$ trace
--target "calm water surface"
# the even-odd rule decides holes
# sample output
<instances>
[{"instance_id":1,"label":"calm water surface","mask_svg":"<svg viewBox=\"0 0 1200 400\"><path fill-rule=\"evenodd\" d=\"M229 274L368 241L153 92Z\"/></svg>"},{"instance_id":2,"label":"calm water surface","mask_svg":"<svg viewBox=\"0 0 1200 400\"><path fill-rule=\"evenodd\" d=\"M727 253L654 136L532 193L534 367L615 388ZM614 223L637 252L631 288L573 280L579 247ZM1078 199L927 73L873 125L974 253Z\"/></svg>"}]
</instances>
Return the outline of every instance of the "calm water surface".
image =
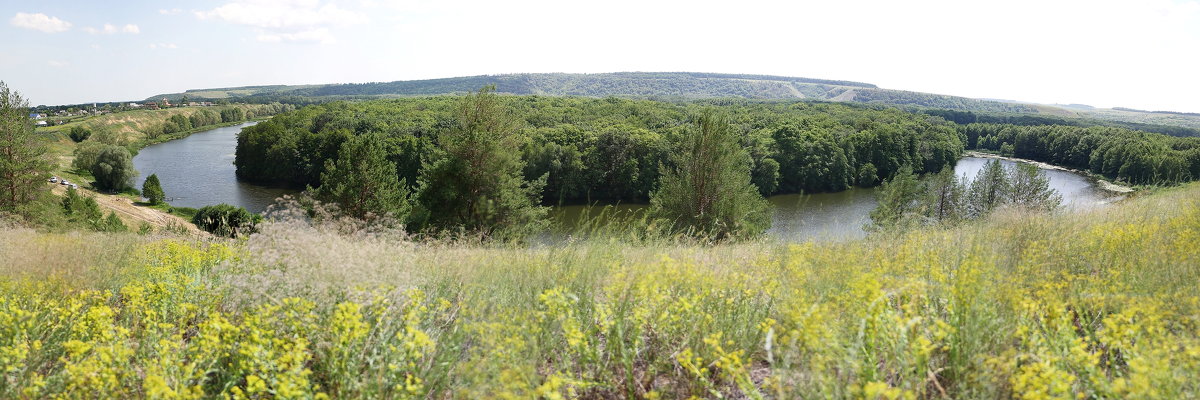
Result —
<instances>
[{"instance_id":1,"label":"calm water surface","mask_svg":"<svg viewBox=\"0 0 1200 400\"><path fill-rule=\"evenodd\" d=\"M297 193L294 189L266 187L237 181L233 163L237 135L242 128L254 124L248 123L194 134L182 139L146 147L132 160L140 173L138 185L151 173L158 175L171 205L199 208L206 205L226 203L245 207L252 212L263 212L278 196ZM863 227L869 220L869 213L876 205L876 189L853 188L842 192L805 195L794 194L773 196L768 199L773 206L773 222L768 234L787 241L852 239L866 236ZM1063 196L1065 206L1074 209L1095 207L1113 201L1115 197L1099 188L1087 177L1067 171L1042 170L1049 179L1051 187ZM601 207L566 206L555 208L551 213L557 223L548 236L563 237L582 229L581 222L601 213ZM966 156L955 165L955 174L967 179L973 178L989 159ZM611 208L606 212L625 218L638 218L647 206L637 204L622 204ZM1016 163L1004 159L1003 164L1009 167Z\"/></svg>"},{"instance_id":2,"label":"calm water surface","mask_svg":"<svg viewBox=\"0 0 1200 400\"><path fill-rule=\"evenodd\" d=\"M294 189L266 187L238 181L235 176L234 155L238 133L242 128L254 125L256 121L244 124L195 133L185 138L149 146L141 150L133 160L134 164L140 175L135 182L139 189L145 178L151 174L157 174L170 205L196 208L223 203L245 207L252 212L263 212L278 196L297 193Z\"/></svg>"}]
</instances>

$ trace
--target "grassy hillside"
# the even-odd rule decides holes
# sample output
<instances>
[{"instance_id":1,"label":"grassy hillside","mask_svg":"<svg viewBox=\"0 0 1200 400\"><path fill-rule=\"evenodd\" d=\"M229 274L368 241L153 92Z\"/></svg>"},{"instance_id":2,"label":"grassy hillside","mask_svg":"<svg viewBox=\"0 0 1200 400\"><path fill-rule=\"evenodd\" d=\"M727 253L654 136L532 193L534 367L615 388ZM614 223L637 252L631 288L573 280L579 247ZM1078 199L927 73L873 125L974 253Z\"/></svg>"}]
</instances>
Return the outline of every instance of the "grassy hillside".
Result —
<instances>
[{"instance_id":1,"label":"grassy hillside","mask_svg":"<svg viewBox=\"0 0 1200 400\"><path fill-rule=\"evenodd\" d=\"M207 108L197 107L185 107L154 110L138 110L126 111L83 118L61 125L37 129L38 133L58 135L65 139L65 134L74 126L85 126L96 132L105 132L114 135L122 141L135 142L146 139L146 132L161 125L173 115L189 116L202 110L218 111L218 107ZM236 107L251 112L263 107L259 105L239 104L219 107L221 108Z\"/></svg>"},{"instance_id":2,"label":"grassy hillside","mask_svg":"<svg viewBox=\"0 0 1200 400\"><path fill-rule=\"evenodd\" d=\"M1200 398L1200 276L1200 184L1191 184L1083 214L1032 216L1008 211L979 224L843 243L797 244L761 242L716 246L666 242L627 242L613 236L553 247L481 246L468 243L414 243L397 234L330 223L315 225L302 213L280 216L246 241L206 242L115 234L46 234L20 229L0 229L0 318L0 398L43 398L61 395L118 398L168 397L407 398L677 398L689 397L792 398Z\"/></svg>"}]
</instances>

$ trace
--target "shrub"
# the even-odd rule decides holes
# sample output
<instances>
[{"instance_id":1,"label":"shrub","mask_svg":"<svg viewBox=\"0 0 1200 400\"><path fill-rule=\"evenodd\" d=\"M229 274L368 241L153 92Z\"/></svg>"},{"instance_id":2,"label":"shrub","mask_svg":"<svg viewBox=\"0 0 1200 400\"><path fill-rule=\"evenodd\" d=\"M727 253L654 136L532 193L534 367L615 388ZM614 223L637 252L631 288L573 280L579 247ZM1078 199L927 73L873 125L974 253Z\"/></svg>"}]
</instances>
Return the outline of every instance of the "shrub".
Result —
<instances>
[{"instance_id":1,"label":"shrub","mask_svg":"<svg viewBox=\"0 0 1200 400\"><path fill-rule=\"evenodd\" d=\"M226 204L219 204L212 206L206 206L198 210L192 220L195 225L201 229L219 236L235 238L255 232L255 225L261 220L261 216L249 212L244 208Z\"/></svg>"},{"instance_id":2,"label":"shrub","mask_svg":"<svg viewBox=\"0 0 1200 400\"><path fill-rule=\"evenodd\" d=\"M161 204L165 199L165 194L156 175L157 174L151 174L144 182L142 188L142 196L148 199L149 203L153 205Z\"/></svg>"},{"instance_id":3,"label":"shrub","mask_svg":"<svg viewBox=\"0 0 1200 400\"><path fill-rule=\"evenodd\" d=\"M92 131L88 128L81 125L78 125L71 128L68 133L68 137L72 139L74 142L78 143L82 142L86 140L92 135Z\"/></svg>"}]
</instances>

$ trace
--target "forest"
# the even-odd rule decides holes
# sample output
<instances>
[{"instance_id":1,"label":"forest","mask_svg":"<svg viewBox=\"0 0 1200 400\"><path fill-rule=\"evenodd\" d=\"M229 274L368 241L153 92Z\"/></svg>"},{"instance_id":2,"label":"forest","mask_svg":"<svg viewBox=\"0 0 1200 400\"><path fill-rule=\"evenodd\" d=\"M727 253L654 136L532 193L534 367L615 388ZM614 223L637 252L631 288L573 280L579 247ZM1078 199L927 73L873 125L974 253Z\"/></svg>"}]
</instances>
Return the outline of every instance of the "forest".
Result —
<instances>
[{"instance_id":1,"label":"forest","mask_svg":"<svg viewBox=\"0 0 1200 400\"><path fill-rule=\"evenodd\" d=\"M543 204L573 204L603 202L646 202L659 179L659 170L697 113L710 108L726 113L749 157L752 181L762 195L840 191L855 185L872 187L906 166L919 173L936 172L958 159L966 142L954 126L941 120L890 108L807 102L760 102L737 100L707 100L688 102L667 102L610 98L602 99L529 96L502 96L507 112L517 116L520 132L519 148L525 180L547 179L541 199ZM437 138L450 127L456 97L435 97L350 103L340 102L312 106L278 116L243 131L240 136L235 160L239 177L253 181L318 186L327 160L335 160L342 143L355 136L376 132L385 137L387 159L396 165L396 174L412 186L436 149Z\"/></svg>"}]
</instances>

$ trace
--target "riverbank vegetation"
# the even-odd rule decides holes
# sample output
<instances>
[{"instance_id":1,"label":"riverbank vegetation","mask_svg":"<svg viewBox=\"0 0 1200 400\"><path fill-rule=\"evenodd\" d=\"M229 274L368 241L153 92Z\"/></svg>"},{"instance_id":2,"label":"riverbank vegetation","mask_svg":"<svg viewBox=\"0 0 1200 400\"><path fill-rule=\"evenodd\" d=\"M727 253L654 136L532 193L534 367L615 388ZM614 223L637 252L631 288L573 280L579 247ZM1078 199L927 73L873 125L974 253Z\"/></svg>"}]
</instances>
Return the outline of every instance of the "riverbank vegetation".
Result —
<instances>
[{"instance_id":1,"label":"riverbank vegetation","mask_svg":"<svg viewBox=\"0 0 1200 400\"><path fill-rule=\"evenodd\" d=\"M1090 172L1113 179L1117 179L1133 184L1170 184L1200 179L1200 137L1176 137L1118 128L1096 127L1080 127L1057 125L1025 126L975 123L962 126L967 148L994 151L1006 156L1023 158Z\"/></svg>"},{"instance_id":2,"label":"riverbank vegetation","mask_svg":"<svg viewBox=\"0 0 1200 400\"><path fill-rule=\"evenodd\" d=\"M977 176L960 178L949 168L921 179L906 168L883 184L879 192L877 207L870 213L871 223L866 229L874 231L891 231L909 229L919 226L951 226L967 221L982 219L1003 208L1011 208L1024 212L1046 213L1056 210L1062 204L1062 195L1050 188L1049 180L1037 166L1025 163L1018 163L1007 169L997 159L987 162Z\"/></svg>"},{"instance_id":3,"label":"riverbank vegetation","mask_svg":"<svg viewBox=\"0 0 1200 400\"><path fill-rule=\"evenodd\" d=\"M54 152L68 157L74 150L72 142L83 144L93 142L128 147L132 153L145 146L181 137L194 132L237 123L252 119L263 118L294 109L294 106L278 104L230 104L225 106L203 107L183 107L154 110L133 110L85 117L60 125L37 129L38 134L47 138ZM239 109L241 118L231 118L236 116Z\"/></svg>"},{"instance_id":4,"label":"riverbank vegetation","mask_svg":"<svg viewBox=\"0 0 1200 400\"><path fill-rule=\"evenodd\" d=\"M310 219L299 208L270 216L257 233L238 241L196 241L112 233L42 233L20 228L0 228L0 232L0 397L45 398L59 396L142 398L268 397L289 398L684 398L688 396L750 398L1187 398L1200 397L1200 298L1194 284L1200 276L1200 185L1188 184L1082 214L1050 215L1003 211L988 218L952 228L921 228L885 240L792 244L759 241L713 246L671 241L591 240L544 248L452 242L411 243L402 232L364 227L361 222Z\"/></svg>"}]
</instances>

